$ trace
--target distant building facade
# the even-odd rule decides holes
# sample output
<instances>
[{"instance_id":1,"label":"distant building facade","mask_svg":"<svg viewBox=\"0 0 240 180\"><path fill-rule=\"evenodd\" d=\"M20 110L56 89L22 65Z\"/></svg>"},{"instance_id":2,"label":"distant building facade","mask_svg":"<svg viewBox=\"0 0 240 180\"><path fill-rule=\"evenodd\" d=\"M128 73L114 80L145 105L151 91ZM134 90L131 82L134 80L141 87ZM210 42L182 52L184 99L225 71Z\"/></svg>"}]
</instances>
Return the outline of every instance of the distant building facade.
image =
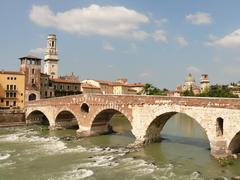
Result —
<instances>
[{"instance_id":1,"label":"distant building facade","mask_svg":"<svg viewBox=\"0 0 240 180\"><path fill-rule=\"evenodd\" d=\"M144 84L138 83L133 84L129 84L127 79L123 78L125 79L118 79L114 82L103 80L84 80L83 79L82 84L88 84L96 87L100 89L102 94L112 94L116 95L129 94L137 94L144 91L143 90Z\"/></svg>"},{"instance_id":2,"label":"distant building facade","mask_svg":"<svg viewBox=\"0 0 240 180\"><path fill-rule=\"evenodd\" d=\"M192 91L194 95L197 95L201 93L206 92L209 90L210 86L210 82L208 76L208 74L202 74L201 77L200 82L200 86L197 85L195 80L191 73L190 72L186 78L184 83L176 87L176 89L174 95L177 96L177 94L182 94L186 91Z\"/></svg>"},{"instance_id":3,"label":"distant building facade","mask_svg":"<svg viewBox=\"0 0 240 180\"><path fill-rule=\"evenodd\" d=\"M40 84L41 76L41 59L37 57L29 55L27 56L26 56L19 58L20 60L20 72L24 74L25 76L25 101L28 101L40 99L40 94L41 82Z\"/></svg>"},{"instance_id":4,"label":"distant building facade","mask_svg":"<svg viewBox=\"0 0 240 180\"><path fill-rule=\"evenodd\" d=\"M208 92L210 88L210 82L208 76L208 74L203 74L201 75L200 84L200 89L201 93Z\"/></svg>"},{"instance_id":5,"label":"distant building facade","mask_svg":"<svg viewBox=\"0 0 240 180\"><path fill-rule=\"evenodd\" d=\"M2 71L4 70L0 71L0 109L6 109L13 108L22 109L24 108L25 88L25 76L22 72L4 71Z\"/></svg>"}]
</instances>

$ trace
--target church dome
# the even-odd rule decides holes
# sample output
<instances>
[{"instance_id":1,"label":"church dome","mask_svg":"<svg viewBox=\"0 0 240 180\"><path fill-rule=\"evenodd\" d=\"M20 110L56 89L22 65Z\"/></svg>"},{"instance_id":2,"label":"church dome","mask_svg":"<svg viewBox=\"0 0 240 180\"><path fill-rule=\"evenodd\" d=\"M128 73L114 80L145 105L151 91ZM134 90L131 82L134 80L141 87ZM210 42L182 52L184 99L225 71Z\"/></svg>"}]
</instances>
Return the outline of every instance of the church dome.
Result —
<instances>
[{"instance_id":1,"label":"church dome","mask_svg":"<svg viewBox=\"0 0 240 180\"><path fill-rule=\"evenodd\" d=\"M185 80L185 82L195 82L195 80L192 75L193 74L189 73Z\"/></svg>"}]
</instances>

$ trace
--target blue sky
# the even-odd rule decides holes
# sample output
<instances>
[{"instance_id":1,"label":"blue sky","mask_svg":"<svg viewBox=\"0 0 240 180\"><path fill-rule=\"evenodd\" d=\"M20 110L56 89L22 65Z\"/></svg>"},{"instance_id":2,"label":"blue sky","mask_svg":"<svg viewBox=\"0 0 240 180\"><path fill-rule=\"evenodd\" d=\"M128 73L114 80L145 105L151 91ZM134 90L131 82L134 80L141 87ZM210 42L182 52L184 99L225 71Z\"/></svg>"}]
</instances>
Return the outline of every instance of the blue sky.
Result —
<instances>
[{"instance_id":1,"label":"blue sky","mask_svg":"<svg viewBox=\"0 0 240 180\"><path fill-rule=\"evenodd\" d=\"M159 87L173 89L179 84L183 82L185 77L189 72L193 73L198 83L201 73L208 73L212 84L222 84L240 80L240 10L240 1L236 0L203 0L199 1L191 0L113 0L47 0L24 1L2 0L0 4L0 47L1 51L0 68L7 70L19 70L19 57L28 54L34 54L42 58L48 33L55 33L58 39L59 65L61 75L73 72L82 79L99 79L114 80L121 77L126 77L131 82L149 82Z\"/></svg>"}]
</instances>

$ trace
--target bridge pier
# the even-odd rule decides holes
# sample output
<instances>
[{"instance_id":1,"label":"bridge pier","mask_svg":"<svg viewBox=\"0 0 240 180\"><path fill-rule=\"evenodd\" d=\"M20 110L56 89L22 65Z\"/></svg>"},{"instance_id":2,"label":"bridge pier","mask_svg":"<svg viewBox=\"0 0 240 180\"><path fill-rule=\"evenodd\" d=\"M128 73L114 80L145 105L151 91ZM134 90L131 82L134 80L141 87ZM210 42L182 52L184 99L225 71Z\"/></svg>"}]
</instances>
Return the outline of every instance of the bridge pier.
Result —
<instances>
[{"instance_id":1,"label":"bridge pier","mask_svg":"<svg viewBox=\"0 0 240 180\"><path fill-rule=\"evenodd\" d=\"M211 139L210 145L211 143L211 155L215 158L219 158L229 156L230 154L227 150L227 144L226 140L222 137L218 137L216 138L212 140Z\"/></svg>"}]
</instances>

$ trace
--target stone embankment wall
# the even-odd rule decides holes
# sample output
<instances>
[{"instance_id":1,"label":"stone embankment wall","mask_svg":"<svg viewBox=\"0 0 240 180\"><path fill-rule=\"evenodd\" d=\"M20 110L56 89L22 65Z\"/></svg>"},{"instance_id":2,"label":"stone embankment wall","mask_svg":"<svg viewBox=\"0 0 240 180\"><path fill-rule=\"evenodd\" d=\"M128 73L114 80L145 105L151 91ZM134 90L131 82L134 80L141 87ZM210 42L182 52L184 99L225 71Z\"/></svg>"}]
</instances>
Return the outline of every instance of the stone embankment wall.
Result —
<instances>
[{"instance_id":1,"label":"stone embankment wall","mask_svg":"<svg viewBox=\"0 0 240 180\"><path fill-rule=\"evenodd\" d=\"M1 110L0 113L0 126L8 126L20 124L25 124L25 113L23 111L17 110Z\"/></svg>"}]
</instances>

